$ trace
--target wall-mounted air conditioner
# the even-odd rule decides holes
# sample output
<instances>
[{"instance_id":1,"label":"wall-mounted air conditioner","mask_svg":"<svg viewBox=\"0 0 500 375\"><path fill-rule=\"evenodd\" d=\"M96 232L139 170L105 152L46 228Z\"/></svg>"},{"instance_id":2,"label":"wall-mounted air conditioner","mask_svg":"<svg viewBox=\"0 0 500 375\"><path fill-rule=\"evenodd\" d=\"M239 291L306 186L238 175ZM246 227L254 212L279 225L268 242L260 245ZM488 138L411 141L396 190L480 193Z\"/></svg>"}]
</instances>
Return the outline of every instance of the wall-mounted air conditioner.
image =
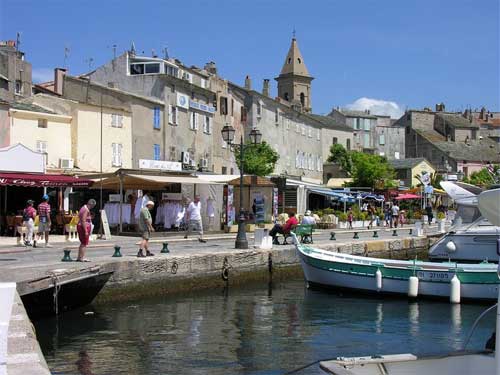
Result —
<instances>
[{"instance_id":1,"label":"wall-mounted air conditioner","mask_svg":"<svg viewBox=\"0 0 500 375\"><path fill-rule=\"evenodd\" d=\"M72 159L67 159L61 158L59 161L59 167L62 169L73 169L74 167L74 160Z\"/></svg>"}]
</instances>

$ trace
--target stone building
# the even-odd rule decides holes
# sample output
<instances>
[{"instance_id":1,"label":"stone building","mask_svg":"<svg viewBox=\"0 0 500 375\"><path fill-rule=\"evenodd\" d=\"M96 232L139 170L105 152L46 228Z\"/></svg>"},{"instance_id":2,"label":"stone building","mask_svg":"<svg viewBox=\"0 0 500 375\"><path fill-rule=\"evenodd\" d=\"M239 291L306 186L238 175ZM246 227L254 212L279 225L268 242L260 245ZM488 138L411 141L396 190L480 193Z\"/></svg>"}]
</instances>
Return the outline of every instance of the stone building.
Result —
<instances>
[{"instance_id":1,"label":"stone building","mask_svg":"<svg viewBox=\"0 0 500 375\"><path fill-rule=\"evenodd\" d=\"M424 157L441 173L454 173L461 172L467 177L473 172L478 171L489 164L500 162L500 146L489 138L480 136L479 131L479 125L472 117L459 113L445 112L445 104L438 104L435 112L428 108L423 110L408 110L395 124L405 128L405 145L407 158L415 158Z\"/></svg>"},{"instance_id":2,"label":"stone building","mask_svg":"<svg viewBox=\"0 0 500 375\"><path fill-rule=\"evenodd\" d=\"M151 120L152 128L148 129L146 125L133 120L134 138L134 145L137 154L143 154L145 149L152 149L151 145L160 143L160 160L173 161L182 161L185 169L208 171L220 173L237 170L232 154L223 142L220 131L227 121L227 102L223 103L225 107L222 115L220 97L227 92L227 84L220 80L210 79L216 69L213 63L207 65L207 69L185 66L178 60L139 56L132 50L125 53L86 75L90 81L157 101L159 105ZM134 129L141 125L141 129ZM134 163L134 169L138 164Z\"/></svg>"},{"instance_id":3,"label":"stone building","mask_svg":"<svg viewBox=\"0 0 500 375\"><path fill-rule=\"evenodd\" d=\"M16 41L0 41L0 99L6 101L11 102L17 99L30 96L32 91L32 67L30 63L25 60L25 55L23 52L19 51L16 45Z\"/></svg>"}]
</instances>

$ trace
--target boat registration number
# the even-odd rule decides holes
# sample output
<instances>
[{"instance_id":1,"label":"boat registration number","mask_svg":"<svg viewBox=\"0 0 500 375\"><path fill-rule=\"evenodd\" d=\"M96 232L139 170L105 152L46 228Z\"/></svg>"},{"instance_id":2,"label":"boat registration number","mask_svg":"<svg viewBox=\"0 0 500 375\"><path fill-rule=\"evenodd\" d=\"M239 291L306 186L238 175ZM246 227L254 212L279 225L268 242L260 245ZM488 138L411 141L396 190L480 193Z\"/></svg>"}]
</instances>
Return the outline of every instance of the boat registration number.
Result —
<instances>
[{"instance_id":1,"label":"boat registration number","mask_svg":"<svg viewBox=\"0 0 500 375\"><path fill-rule=\"evenodd\" d=\"M420 280L439 281L449 281L451 280L453 276L448 272L423 271L419 271L415 274Z\"/></svg>"}]
</instances>

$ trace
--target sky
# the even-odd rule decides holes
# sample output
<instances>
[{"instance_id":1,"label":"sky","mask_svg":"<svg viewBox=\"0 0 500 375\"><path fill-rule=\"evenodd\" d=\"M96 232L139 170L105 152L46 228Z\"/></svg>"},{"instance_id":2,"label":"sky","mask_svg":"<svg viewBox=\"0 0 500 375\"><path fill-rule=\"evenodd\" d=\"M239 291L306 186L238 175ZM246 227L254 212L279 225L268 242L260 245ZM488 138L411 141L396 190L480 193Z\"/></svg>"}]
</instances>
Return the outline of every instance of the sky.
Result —
<instances>
[{"instance_id":1,"label":"sky","mask_svg":"<svg viewBox=\"0 0 500 375\"><path fill-rule=\"evenodd\" d=\"M398 118L407 108L422 109L444 101L447 110L461 110L485 106L488 110L500 111L499 0L322 0L219 0L215 1L195 0L149 2L122 0L0 0L0 40L15 39L17 31L21 33L21 48L33 66L33 79L38 82L53 79L53 68L65 65L65 48L69 49L66 64L71 74L80 74L105 63L113 57L113 44L119 55L135 44L136 50L150 56L153 48L159 56L166 46L170 56L177 58L186 65L203 67L206 62L215 61L221 76L242 86L246 75L250 75L254 89L260 91L264 77L272 80L272 96L277 93L274 77L278 76L286 56L294 30L305 63L314 79L312 83L312 106L315 113L326 114L334 107L366 109Z\"/></svg>"}]
</instances>

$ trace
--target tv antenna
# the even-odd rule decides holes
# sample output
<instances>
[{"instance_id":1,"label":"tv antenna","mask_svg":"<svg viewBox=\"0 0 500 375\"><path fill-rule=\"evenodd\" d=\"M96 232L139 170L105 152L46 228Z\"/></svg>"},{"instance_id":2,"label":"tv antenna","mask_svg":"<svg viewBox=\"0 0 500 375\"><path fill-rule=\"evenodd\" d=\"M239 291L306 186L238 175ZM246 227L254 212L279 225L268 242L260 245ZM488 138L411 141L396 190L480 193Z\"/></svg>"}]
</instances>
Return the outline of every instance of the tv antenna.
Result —
<instances>
[{"instance_id":1,"label":"tv antenna","mask_svg":"<svg viewBox=\"0 0 500 375\"><path fill-rule=\"evenodd\" d=\"M169 59L168 48L169 47L165 46L162 51L164 55L164 59L167 60Z\"/></svg>"},{"instance_id":2,"label":"tv antenna","mask_svg":"<svg viewBox=\"0 0 500 375\"><path fill-rule=\"evenodd\" d=\"M67 62L70 52L70 48L67 46L65 46L64 49L64 62L63 66L67 69Z\"/></svg>"}]
</instances>

